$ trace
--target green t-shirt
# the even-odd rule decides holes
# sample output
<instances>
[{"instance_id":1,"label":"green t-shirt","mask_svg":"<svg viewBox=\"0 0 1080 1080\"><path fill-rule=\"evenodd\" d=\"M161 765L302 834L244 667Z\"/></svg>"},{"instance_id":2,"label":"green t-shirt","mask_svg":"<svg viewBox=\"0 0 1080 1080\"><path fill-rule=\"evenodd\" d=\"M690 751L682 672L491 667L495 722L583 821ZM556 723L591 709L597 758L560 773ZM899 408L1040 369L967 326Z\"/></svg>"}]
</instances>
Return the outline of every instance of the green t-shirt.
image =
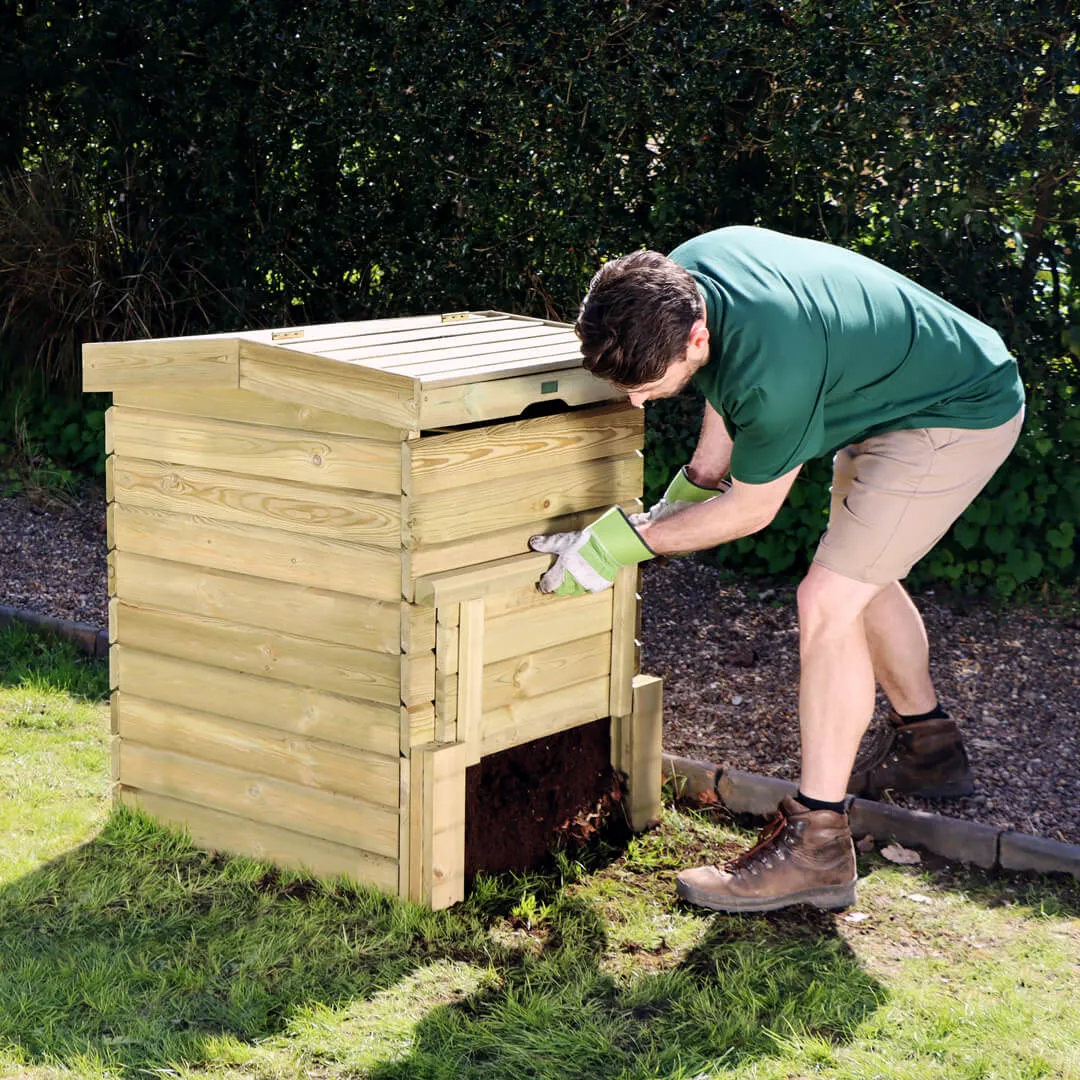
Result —
<instances>
[{"instance_id":1,"label":"green t-shirt","mask_svg":"<svg viewBox=\"0 0 1080 1080\"><path fill-rule=\"evenodd\" d=\"M770 482L804 462L883 431L927 427L991 428L1011 419L1022 405L1024 392L1016 364L996 331L910 280L864 256L827 244L754 227L737 226L706 233L676 248L669 257L692 273L705 300L711 357L693 380L724 420L734 444L730 474L746 484Z\"/></svg>"}]
</instances>

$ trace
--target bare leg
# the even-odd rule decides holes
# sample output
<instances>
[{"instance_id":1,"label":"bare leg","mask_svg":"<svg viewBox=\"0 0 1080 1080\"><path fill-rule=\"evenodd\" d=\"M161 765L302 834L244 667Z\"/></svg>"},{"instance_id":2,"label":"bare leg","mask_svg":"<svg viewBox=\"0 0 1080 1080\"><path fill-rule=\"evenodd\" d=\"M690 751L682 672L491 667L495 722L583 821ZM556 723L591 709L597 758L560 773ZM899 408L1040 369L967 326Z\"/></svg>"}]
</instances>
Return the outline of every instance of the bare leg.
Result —
<instances>
[{"instance_id":1,"label":"bare leg","mask_svg":"<svg viewBox=\"0 0 1080 1080\"><path fill-rule=\"evenodd\" d=\"M894 582L881 590L864 609L863 620L875 677L895 710L902 716L917 715L931 711L937 703L937 696L929 672L929 649L926 631L921 616L910 597L899 582Z\"/></svg>"},{"instance_id":2,"label":"bare leg","mask_svg":"<svg viewBox=\"0 0 1080 1080\"><path fill-rule=\"evenodd\" d=\"M801 669L799 710L802 741L801 792L813 798L834 802L843 800L860 742L874 713L875 675L863 613L884 587L852 580L815 563L798 589Z\"/></svg>"}]
</instances>

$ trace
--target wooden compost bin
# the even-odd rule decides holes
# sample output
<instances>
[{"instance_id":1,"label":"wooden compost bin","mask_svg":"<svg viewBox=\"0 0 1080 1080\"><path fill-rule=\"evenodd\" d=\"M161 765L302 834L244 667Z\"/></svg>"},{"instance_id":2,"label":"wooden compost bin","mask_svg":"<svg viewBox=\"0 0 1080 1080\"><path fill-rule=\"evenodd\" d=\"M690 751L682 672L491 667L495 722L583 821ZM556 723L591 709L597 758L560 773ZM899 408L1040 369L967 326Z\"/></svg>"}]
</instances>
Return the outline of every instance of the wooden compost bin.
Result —
<instances>
[{"instance_id":1,"label":"wooden compost bin","mask_svg":"<svg viewBox=\"0 0 1080 1080\"><path fill-rule=\"evenodd\" d=\"M107 417L112 715L117 799L189 829L197 843L330 875L340 874L440 908L464 893L465 769L483 756L610 716L613 764L629 776L631 824L642 828L658 813L660 776L660 679L637 675L638 569L625 569L612 591L577 599L542 596L534 584L552 557L527 550L530 534L580 528L611 504L641 508L643 413L583 369L575 336L564 324L484 312L84 346L84 388L114 393Z\"/></svg>"}]
</instances>

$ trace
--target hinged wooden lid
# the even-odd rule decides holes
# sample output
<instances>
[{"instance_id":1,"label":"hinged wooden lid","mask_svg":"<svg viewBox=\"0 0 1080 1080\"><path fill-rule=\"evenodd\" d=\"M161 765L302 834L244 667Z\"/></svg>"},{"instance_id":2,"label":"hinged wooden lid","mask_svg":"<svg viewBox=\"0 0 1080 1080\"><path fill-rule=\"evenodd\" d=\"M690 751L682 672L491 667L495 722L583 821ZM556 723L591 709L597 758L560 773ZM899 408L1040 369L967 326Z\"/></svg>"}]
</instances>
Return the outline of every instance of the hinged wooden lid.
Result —
<instances>
[{"instance_id":1,"label":"hinged wooden lid","mask_svg":"<svg viewBox=\"0 0 1080 1080\"><path fill-rule=\"evenodd\" d=\"M618 399L624 395L584 370L577 338L568 324L491 311L471 312L130 342L86 344L83 353L84 390L93 391L178 386L231 387L375 420L412 430L425 430L518 415L529 406L546 400L578 405Z\"/></svg>"}]
</instances>

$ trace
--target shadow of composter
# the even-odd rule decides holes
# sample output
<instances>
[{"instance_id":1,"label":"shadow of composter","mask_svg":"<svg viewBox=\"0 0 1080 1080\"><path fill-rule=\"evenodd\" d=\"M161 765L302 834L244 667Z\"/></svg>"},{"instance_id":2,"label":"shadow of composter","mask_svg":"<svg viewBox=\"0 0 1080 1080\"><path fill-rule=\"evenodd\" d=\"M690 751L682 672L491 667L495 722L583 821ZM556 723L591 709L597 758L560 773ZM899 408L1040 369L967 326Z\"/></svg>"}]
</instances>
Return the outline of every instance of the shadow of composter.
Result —
<instances>
[{"instance_id":1,"label":"shadow of composter","mask_svg":"<svg viewBox=\"0 0 1080 1080\"><path fill-rule=\"evenodd\" d=\"M251 1043L281 1032L302 1006L362 1000L404 978L427 958L426 942L433 924L453 938L452 922L369 889L281 874L260 864L196 849L180 836L131 811L117 811L96 839L0 889L0 1041L28 1063L73 1064L91 1058L117 1070L156 1070L181 1061L196 1064L213 1059L211 1039L224 1034ZM451 946L486 963L482 945L473 942L466 927Z\"/></svg>"},{"instance_id":2,"label":"shadow of composter","mask_svg":"<svg viewBox=\"0 0 1080 1080\"><path fill-rule=\"evenodd\" d=\"M860 1024L886 1002L886 989L865 971L836 932L832 915L801 910L764 917L715 917L703 940L677 967L620 981L600 968L603 934L590 907L572 899L555 902L551 914L553 936L542 956L505 972L501 983L463 1001L433 1009L416 1027L412 1049L406 1057L381 1063L370 1074L373 1080L417 1080L421 1078L527 1077L590 1080L609 1075L631 1080L695 1077L779 1054L785 1037L806 1033L837 1047L851 1040ZM592 963L580 962L590 952Z\"/></svg>"}]
</instances>

